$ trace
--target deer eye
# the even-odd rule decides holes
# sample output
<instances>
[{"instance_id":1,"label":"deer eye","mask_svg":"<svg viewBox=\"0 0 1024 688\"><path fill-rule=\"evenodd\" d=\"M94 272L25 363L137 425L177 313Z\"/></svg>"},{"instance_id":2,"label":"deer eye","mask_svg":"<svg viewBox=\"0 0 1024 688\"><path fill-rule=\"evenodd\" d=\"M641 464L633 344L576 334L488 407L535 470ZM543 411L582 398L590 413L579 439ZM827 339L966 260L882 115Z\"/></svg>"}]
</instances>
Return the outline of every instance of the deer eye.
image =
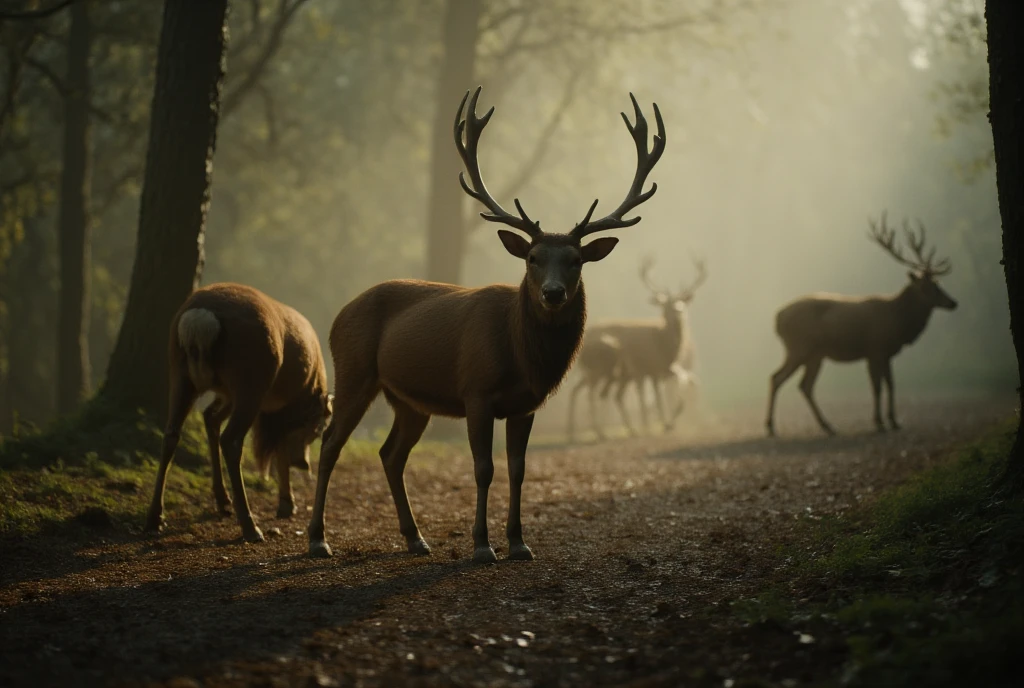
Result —
<instances>
[{"instance_id":1,"label":"deer eye","mask_svg":"<svg viewBox=\"0 0 1024 688\"><path fill-rule=\"evenodd\" d=\"M536 262L536 258L535 254L530 254L528 257L528 263L531 264L535 264Z\"/></svg>"}]
</instances>

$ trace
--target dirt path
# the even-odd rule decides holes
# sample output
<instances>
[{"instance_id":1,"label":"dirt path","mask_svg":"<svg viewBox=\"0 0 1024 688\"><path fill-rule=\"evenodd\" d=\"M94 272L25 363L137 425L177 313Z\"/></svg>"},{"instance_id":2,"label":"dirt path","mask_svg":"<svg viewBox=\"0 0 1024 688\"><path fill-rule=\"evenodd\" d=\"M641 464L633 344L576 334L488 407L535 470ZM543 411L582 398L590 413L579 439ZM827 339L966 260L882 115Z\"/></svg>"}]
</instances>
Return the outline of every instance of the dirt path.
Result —
<instances>
[{"instance_id":1,"label":"dirt path","mask_svg":"<svg viewBox=\"0 0 1024 688\"><path fill-rule=\"evenodd\" d=\"M413 457L408 473L410 497L422 531L435 550L431 558L406 555L380 463L343 460L334 474L328 508L328 534L337 555L329 561L306 558L305 517L276 522L273 494L253 493L254 510L270 537L262 546L241 544L234 523L213 518L207 505L196 505L197 521L172 510L166 532L157 539L117 530L91 536L55 534L7 545L0 559L0 685L135 685L159 682L179 686L489 685L725 685L725 679L755 676L801 684L836 668L842 648L800 645L796 639L761 637L768 631L745 628L727 611L729 603L755 593L771 573L773 550L790 539L799 519L848 508L1013 413L1009 403L960 402L908 408L908 430L882 435L864 432L827 440L812 433L769 442L749 420L718 427L719 436L696 440L665 437L531 451L524 495L524 530L537 562L473 566L470 532L475 494L469 455ZM501 559L508 479L498 469L490 506L492 541ZM309 503L313 484L298 483L300 509Z\"/></svg>"}]
</instances>

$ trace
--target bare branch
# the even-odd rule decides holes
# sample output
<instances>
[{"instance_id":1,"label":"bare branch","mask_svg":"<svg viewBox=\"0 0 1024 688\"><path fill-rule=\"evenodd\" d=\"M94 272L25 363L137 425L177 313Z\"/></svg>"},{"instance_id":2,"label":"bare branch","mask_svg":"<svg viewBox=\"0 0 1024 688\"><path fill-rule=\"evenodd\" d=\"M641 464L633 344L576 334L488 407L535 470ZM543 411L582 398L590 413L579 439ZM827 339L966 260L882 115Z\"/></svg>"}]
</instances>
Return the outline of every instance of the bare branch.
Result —
<instances>
[{"instance_id":1,"label":"bare branch","mask_svg":"<svg viewBox=\"0 0 1024 688\"><path fill-rule=\"evenodd\" d=\"M268 65L280 48L286 31L297 10L308 0L280 0L277 16L262 50L252 65L235 88L226 94L221 105L221 117L227 117L242 103L249 92L253 90L265 73Z\"/></svg>"}]
</instances>

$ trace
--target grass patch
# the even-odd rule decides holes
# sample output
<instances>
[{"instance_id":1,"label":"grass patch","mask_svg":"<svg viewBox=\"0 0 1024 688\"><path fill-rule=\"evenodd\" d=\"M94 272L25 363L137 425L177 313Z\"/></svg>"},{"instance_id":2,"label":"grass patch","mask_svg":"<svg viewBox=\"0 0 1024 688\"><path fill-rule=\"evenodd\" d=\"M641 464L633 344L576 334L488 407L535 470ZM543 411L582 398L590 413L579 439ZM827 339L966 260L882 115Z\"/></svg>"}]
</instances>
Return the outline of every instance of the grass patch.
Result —
<instances>
[{"instance_id":1,"label":"grass patch","mask_svg":"<svg viewBox=\"0 0 1024 688\"><path fill-rule=\"evenodd\" d=\"M752 625L776 625L790 632L810 632L827 646L844 648L846 660L841 674L826 681L826 685L869 686L916 686L1017 685L1017 651L1024 643L1024 587L1021 580L1024 548L1024 497L1006 494L999 483L1016 429L997 432L904 485L883 493L875 502L848 518L834 517L808 522L809 533L799 552L783 552L793 561L776 587L754 599L733 604L733 615Z\"/></svg>"}]
</instances>

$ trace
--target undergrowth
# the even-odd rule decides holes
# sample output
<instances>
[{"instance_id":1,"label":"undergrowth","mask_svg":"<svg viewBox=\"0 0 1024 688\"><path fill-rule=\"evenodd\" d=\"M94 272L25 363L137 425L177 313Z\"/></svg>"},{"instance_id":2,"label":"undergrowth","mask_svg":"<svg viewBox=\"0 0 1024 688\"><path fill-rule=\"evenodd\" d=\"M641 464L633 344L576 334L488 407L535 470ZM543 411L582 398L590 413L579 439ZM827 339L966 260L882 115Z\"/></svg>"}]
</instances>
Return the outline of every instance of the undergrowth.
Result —
<instances>
[{"instance_id":1,"label":"undergrowth","mask_svg":"<svg viewBox=\"0 0 1024 688\"><path fill-rule=\"evenodd\" d=\"M1024 549L1024 497L1006 493L1000 481L1015 433L1005 429L968 448L950 460L885 493L852 517L833 517L808 523L809 533L799 552L784 552L791 562L774 588L755 598L734 604L733 612L752 625L777 625L790 632L807 634L807 642L844 647L846 659L842 673L827 682L831 685L872 686L992 686L1017 685L1018 648L1024 643L1024 587L1021 580Z\"/></svg>"}]
</instances>

